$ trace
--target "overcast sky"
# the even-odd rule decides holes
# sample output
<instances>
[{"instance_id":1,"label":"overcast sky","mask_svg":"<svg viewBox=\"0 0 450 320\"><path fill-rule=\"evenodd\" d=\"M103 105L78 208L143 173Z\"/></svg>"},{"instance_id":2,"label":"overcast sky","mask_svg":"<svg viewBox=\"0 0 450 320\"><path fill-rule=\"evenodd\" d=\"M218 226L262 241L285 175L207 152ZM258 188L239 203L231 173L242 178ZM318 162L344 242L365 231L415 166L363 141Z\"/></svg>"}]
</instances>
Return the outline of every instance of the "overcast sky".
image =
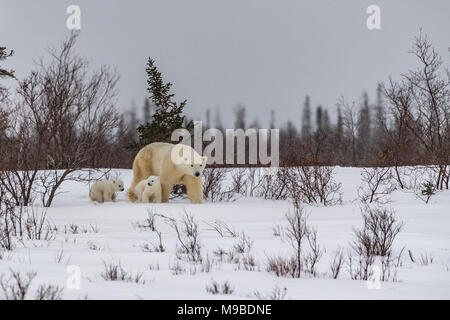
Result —
<instances>
[{"instance_id":1,"label":"overcast sky","mask_svg":"<svg viewBox=\"0 0 450 320\"><path fill-rule=\"evenodd\" d=\"M348 100L358 100L365 89L373 99L377 83L387 79L389 75L395 76L416 65L415 60L407 53L421 26L441 55L447 68L450 63L450 0L423 1L335 0L139 0L118 1L104 0L69 1L56 0L0 0L0 45L15 49L15 56L9 60L8 67L15 69L18 78L25 77L37 56L45 56L45 48L59 44L70 32L66 27L66 8L73 3L81 7L81 33L77 49L78 53L87 57L96 65L107 64L116 67L121 76L119 103L120 108L129 109L133 101L139 109L147 95L145 67L147 56L155 59L166 80L172 82L176 98L189 100L185 111L192 117L204 119L205 110L219 108L225 124L231 126L233 118L232 110L240 102L249 110L249 123L256 117L267 127L271 108L276 111L277 125L290 119L299 125L301 107L306 94L310 95L313 106L320 104L334 113L336 101L342 95ZM366 26L366 8L374 3L381 8L381 30L368 30Z\"/></svg>"}]
</instances>

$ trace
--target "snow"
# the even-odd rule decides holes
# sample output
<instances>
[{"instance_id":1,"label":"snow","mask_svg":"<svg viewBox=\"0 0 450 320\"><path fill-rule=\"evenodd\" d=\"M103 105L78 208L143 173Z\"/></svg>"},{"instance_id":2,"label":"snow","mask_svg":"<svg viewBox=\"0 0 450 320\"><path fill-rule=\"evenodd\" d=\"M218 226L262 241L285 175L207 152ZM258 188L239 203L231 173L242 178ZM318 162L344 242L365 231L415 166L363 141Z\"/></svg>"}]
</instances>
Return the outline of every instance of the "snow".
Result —
<instances>
[{"instance_id":1,"label":"snow","mask_svg":"<svg viewBox=\"0 0 450 320\"><path fill-rule=\"evenodd\" d=\"M349 248L353 228L361 227L362 219L356 189L360 182L360 168L337 168L336 181L343 184L343 204L329 207L306 206L309 216L308 223L318 228L318 242L326 251L318 266L319 276L313 277L305 274L299 279L278 277L266 271L266 257L291 253L290 247L273 234L273 225L286 223L284 215L292 207L288 201L275 201L258 198L241 198L234 202L191 204L185 199L177 199L165 204L145 204L129 203L125 192L119 193L116 203L95 204L88 199L88 185L70 181L63 185L64 193L56 198L46 214L58 228L56 239L51 241L26 241L14 250L4 253L0 263L0 274L8 279L11 269L24 272L33 271L37 272L32 288L41 283L51 283L64 287L63 298L68 299L88 298L93 299L252 299L257 290L261 295L269 295L275 286L286 290L286 299L450 299L450 191L444 191L435 196L426 204L409 193L396 190L389 205L395 209L398 219L405 222L404 228L397 238L395 245L396 253L405 247L401 265L398 270L398 282L381 282L380 289L369 289L365 281L351 280L345 265L337 280L330 277L329 264L334 252L338 247ZM231 250L237 238L222 237L207 224L219 220L225 222L239 232L244 231L254 242L251 252L259 266L255 271L238 270L238 265L224 261L215 265L210 272L201 272L200 267L185 261L181 262L187 270L185 274L173 275L168 267L176 262L176 233L161 217L156 219L157 228L161 231L166 252L143 252L141 246L145 241L157 242L157 233L136 228L134 224L145 219L149 210L178 219L184 214L184 210L193 215L199 224L203 255L213 257L213 251L219 247L225 250ZM103 263L120 262L124 269L135 274L142 271L145 284L120 281L104 281L100 275L104 268ZM81 289L71 289L66 286L68 265L75 265L81 268ZM221 284L227 280L234 288L232 295L213 295L205 290L213 279ZM408 249L417 257L424 253L433 257L433 263L426 266L412 262L408 255ZM76 234L64 233L64 227L72 223L91 231L91 225L99 231ZM131 183L132 170L116 170L127 186ZM100 250L90 250L89 245L94 244ZM63 257L58 263L58 254Z\"/></svg>"}]
</instances>

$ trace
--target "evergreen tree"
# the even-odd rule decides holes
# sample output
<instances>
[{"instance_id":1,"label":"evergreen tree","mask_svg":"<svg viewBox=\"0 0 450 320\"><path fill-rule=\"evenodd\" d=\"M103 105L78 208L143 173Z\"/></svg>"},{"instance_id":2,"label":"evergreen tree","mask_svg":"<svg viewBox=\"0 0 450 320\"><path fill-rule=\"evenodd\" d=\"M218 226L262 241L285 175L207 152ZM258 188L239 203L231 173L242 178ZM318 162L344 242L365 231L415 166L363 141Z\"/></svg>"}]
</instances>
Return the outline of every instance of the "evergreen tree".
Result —
<instances>
[{"instance_id":1,"label":"evergreen tree","mask_svg":"<svg viewBox=\"0 0 450 320\"><path fill-rule=\"evenodd\" d=\"M370 151L371 133L371 121L369 104L368 97L367 93L364 93L363 98L363 104L360 110L358 122L358 130L357 134L358 144L358 155L360 160L364 161L368 159L368 152Z\"/></svg>"},{"instance_id":2,"label":"evergreen tree","mask_svg":"<svg viewBox=\"0 0 450 320\"><path fill-rule=\"evenodd\" d=\"M337 126L336 128L338 141L341 141L343 137L344 126L343 121L342 113L340 107L341 106L338 106L337 111Z\"/></svg>"},{"instance_id":3,"label":"evergreen tree","mask_svg":"<svg viewBox=\"0 0 450 320\"><path fill-rule=\"evenodd\" d=\"M319 105L316 110L316 132L322 132L323 128L323 114L322 107Z\"/></svg>"},{"instance_id":4,"label":"evergreen tree","mask_svg":"<svg viewBox=\"0 0 450 320\"><path fill-rule=\"evenodd\" d=\"M1 64L0 65L0 80L4 78L15 78L13 70L7 70L3 68ZM0 63L13 55L13 51L7 51L6 47L4 47L0 46ZM3 98L7 96L7 92L5 88L0 85L0 103L3 99Z\"/></svg>"},{"instance_id":5,"label":"evergreen tree","mask_svg":"<svg viewBox=\"0 0 450 320\"><path fill-rule=\"evenodd\" d=\"M151 122L151 111L152 113L151 103L149 99L147 98L145 98L143 108L144 125Z\"/></svg>"},{"instance_id":6,"label":"evergreen tree","mask_svg":"<svg viewBox=\"0 0 450 320\"><path fill-rule=\"evenodd\" d=\"M4 61L8 58L12 56L14 52L12 51L7 51L6 47L4 47L0 46L0 62ZM0 64L0 79L3 78L15 78L13 70L7 70L2 68Z\"/></svg>"},{"instance_id":7,"label":"evergreen tree","mask_svg":"<svg viewBox=\"0 0 450 320\"><path fill-rule=\"evenodd\" d=\"M246 124L245 120L246 116L246 110L244 106L240 105L239 105L234 109L235 117L234 128L237 129L241 129L245 130L246 128Z\"/></svg>"},{"instance_id":8,"label":"evergreen tree","mask_svg":"<svg viewBox=\"0 0 450 320\"><path fill-rule=\"evenodd\" d=\"M378 85L377 90L377 103L375 109L375 120L374 137L375 143L379 144L383 142L385 129L386 125L386 116L385 111L383 106L383 102L382 89L381 85Z\"/></svg>"},{"instance_id":9,"label":"evergreen tree","mask_svg":"<svg viewBox=\"0 0 450 320\"><path fill-rule=\"evenodd\" d=\"M288 120L285 131L287 140L289 146L295 146L296 141L297 137L297 130L295 126L292 121Z\"/></svg>"},{"instance_id":10,"label":"evergreen tree","mask_svg":"<svg viewBox=\"0 0 450 320\"><path fill-rule=\"evenodd\" d=\"M193 128L193 122L185 123L185 117L183 111L187 101L185 100L179 103L173 101L174 94L170 92L172 84L169 82L164 84L162 77L155 64L154 60L149 57L146 70L148 78L147 82L151 100L155 109L150 122L139 126L137 130L139 137L138 143L129 147L132 150L137 150L150 143L155 142L171 142L171 135L174 130L184 128L190 130Z\"/></svg>"},{"instance_id":11,"label":"evergreen tree","mask_svg":"<svg viewBox=\"0 0 450 320\"><path fill-rule=\"evenodd\" d=\"M302 138L305 139L311 134L311 113L310 100L309 96L306 96L305 99L303 110L302 120L301 133Z\"/></svg>"},{"instance_id":12,"label":"evergreen tree","mask_svg":"<svg viewBox=\"0 0 450 320\"><path fill-rule=\"evenodd\" d=\"M323 130L327 133L329 133L330 127L330 121L328 113L328 110L325 109L323 113L323 124L322 122Z\"/></svg>"},{"instance_id":13,"label":"evergreen tree","mask_svg":"<svg viewBox=\"0 0 450 320\"><path fill-rule=\"evenodd\" d=\"M275 127L275 111L273 110L271 110L270 120L270 124L269 125L270 129L274 129Z\"/></svg>"}]
</instances>

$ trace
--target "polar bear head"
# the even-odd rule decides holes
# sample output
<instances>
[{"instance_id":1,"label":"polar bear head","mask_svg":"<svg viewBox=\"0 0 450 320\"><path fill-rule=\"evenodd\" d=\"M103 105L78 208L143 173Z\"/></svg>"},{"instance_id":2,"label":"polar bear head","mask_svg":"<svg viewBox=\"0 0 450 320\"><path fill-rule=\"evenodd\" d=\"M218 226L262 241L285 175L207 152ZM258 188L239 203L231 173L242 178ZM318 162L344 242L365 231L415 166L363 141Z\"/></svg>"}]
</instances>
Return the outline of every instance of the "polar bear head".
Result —
<instances>
[{"instance_id":1,"label":"polar bear head","mask_svg":"<svg viewBox=\"0 0 450 320\"><path fill-rule=\"evenodd\" d=\"M120 179L116 180L113 180L112 183L113 185L115 190L118 191L124 191L124 184L122 180Z\"/></svg>"},{"instance_id":2,"label":"polar bear head","mask_svg":"<svg viewBox=\"0 0 450 320\"><path fill-rule=\"evenodd\" d=\"M152 186L159 182L160 180L158 176L150 176L147 180L147 186L151 187Z\"/></svg>"},{"instance_id":3,"label":"polar bear head","mask_svg":"<svg viewBox=\"0 0 450 320\"><path fill-rule=\"evenodd\" d=\"M190 162L186 163L182 163L177 166L179 170L183 172L184 174L192 176L197 178L201 176L206 165L207 157L203 156L205 157L201 157L201 162L194 162L190 163Z\"/></svg>"},{"instance_id":4,"label":"polar bear head","mask_svg":"<svg viewBox=\"0 0 450 320\"><path fill-rule=\"evenodd\" d=\"M173 162L177 167L181 171L185 174L195 177L201 177L203 171L206 165L207 161L207 156L201 156L192 148L186 145L178 144L172 150L171 158Z\"/></svg>"}]
</instances>

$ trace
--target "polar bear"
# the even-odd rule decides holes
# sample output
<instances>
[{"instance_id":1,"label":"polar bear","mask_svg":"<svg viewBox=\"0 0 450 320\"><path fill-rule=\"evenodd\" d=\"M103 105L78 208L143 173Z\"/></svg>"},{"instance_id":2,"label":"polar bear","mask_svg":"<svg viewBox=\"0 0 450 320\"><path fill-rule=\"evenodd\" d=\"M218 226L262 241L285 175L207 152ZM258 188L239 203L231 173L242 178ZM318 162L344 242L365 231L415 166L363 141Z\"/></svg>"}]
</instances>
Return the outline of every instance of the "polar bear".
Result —
<instances>
[{"instance_id":1,"label":"polar bear","mask_svg":"<svg viewBox=\"0 0 450 320\"><path fill-rule=\"evenodd\" d=\"M89 195L92 201L102 202L109 201L115 201L116 195L114 194L118 191L124 191L124 185L123 181L119 179L120 180L104 180L95 182L92 186L90 190Z\"/></svg>"},{"instance_id":2,"label":"polar bear","mask_svg":"<svg viewBox=\"0 0 450 320\"><path fill-rule=\"evenodd\" d=\"M150 176L148 179L140 181L136 186L134 192L135 197L136 197L138 202L143 202L150 203L148 202L161 203L161 185L159 177L155 176Z\"/></svg>"},{"instance_id":3,"label":"polar bear","mask_svg":"<svg viewBox=\"0 0 450 320\"><path fill-rule=\"evenodd\" d=\"M187 191L187 195L191 203L202 203L203 199L203 191L202 174L206 165L207 157L202 157L191 147L181 144L172 144L168 143L156 142L143 147L136 156L133 163L133 180L128 193L129 198L133 202L137 200L134 191L137 184L144 179L152 175L159 176L162 190L162 202L167 202L174 184L182 184L186 186Z\"/></svg>"}]
</instances>

